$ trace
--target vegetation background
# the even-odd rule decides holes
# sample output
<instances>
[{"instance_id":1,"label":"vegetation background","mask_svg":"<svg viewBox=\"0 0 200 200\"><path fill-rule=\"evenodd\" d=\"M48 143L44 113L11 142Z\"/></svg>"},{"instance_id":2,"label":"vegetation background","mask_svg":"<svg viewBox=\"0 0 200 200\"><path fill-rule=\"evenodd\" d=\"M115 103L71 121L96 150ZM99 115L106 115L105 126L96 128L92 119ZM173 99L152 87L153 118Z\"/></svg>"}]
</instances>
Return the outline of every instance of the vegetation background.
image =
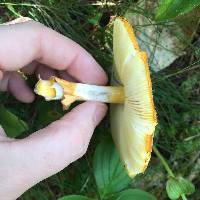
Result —
<instances>
[{"instance_id":1,"label":"vegetation background","mask_svg":"<svg viewBox=\"0 0 200 200\"><path fill-rule=\"evenodd\" d=\"M25 193L20 199L25 200L35 199L40 200L54 200L71 194L82 195L62 198L67 200L110 199L130 200L143 199L176 199L180 198L187 199L186 195L192 193L188 198L195 200L200 200L200 76L200 29L197 25L190 41L182 41L185 45L184 54L179 57L167 68L158 72L152 71L152 77L154 92L154 96L158 117L159 124L156 130L152 158L148 168L144 174L138 175L135 179L131 180L127 177L120 162L119 158L110 138L109 115L96 130L86 155L59 173L40 183ZM91 53L111 77L112 56L112 20L114 16L126 16L127 12L145 16L150 22L144 26L154 26L159 33L161 27L169 27L176 16L188 12L193 12L194 6L198 10L199 1L186 1L178 0L172 1L176 4L174 8L171 0L161 2L170 3L171 7L167 7L168 3L158 11L157 9L148 10L139 6L140 0L113 1L65 0L29 0L25 1L15 0L0 0L0 23L6 22L21 16L26 16L38 21L69 37L79 43ZM20 103L7 93L0 93L0 121L9 136L21 138L59 118L64 114L59 102L46 102L39 97L30 106ZM25 77L28 83L33 87L36 82L36 77ZM146 5L151 0L143 0ZM179 12L169 12L179 8ZM177 38L181 40L179 32L177 32ZM141 28L135 24L135 30ZM170 192L170 186L176 190ZM193 28L191 23L189 30ZM155 17L156 12L156 20L152 21ZM193 2L193 6L188 5ZM183 2L187 2L185 6ZM160 45L158 41L156 45Z\"/></svg>"}]
</instances>

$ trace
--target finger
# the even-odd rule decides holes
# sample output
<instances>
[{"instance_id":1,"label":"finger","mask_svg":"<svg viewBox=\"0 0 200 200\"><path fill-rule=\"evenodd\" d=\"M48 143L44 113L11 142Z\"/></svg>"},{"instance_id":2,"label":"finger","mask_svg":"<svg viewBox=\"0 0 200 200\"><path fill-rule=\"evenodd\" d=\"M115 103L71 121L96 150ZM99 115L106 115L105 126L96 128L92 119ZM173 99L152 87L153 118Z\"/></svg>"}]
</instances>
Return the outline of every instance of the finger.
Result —
<instances>
[{"instance_id":1,"label":"finger","mask_svg":"<svg viewBox=\"0 0 200 200\"><path fill-rule=\"evenodd\" d=\"M25 103L30 103L34 100L35 96L32 91L27 85L25 81L18 73L14 72L12 72L9 78L8 83L8 91L18 100Z\"/></svg>"},{"instance_id":2,"label":"finger","mask_svg":"<svg viewBox=\"0 0 200 200\"><path fill-rule=\"evenodd\" d=\"M34 61L32 62L21 69L21 71L27 75L32 75L35 71L38 65L38 62Z\"/></svg>"},{"instance_id":3,"label":"finger","mask_svg":"<svg viewBox=\"0 0 200 200\"><path fill-rule=\"evenodd\" d=\"M40 66L39 64L36 70L36 74L41 78L45 80L46 80L50 77L53 76L57 75L56 74L55 70L52 69L44 65L40 64Z\"/></svg>"},{"instance_id":4,"label":"finger","mask_svg":"<svg viewBox=\"0 0 200 200\"><path fill-rule=\"evenodd\" d=\"M57 72L60 78L65 80L73 82L77 82L77 80L71 76L65 71L59 71Z\"/></svg>"},{"instance_id":5,"label":"finger","mask_svg":"<svg viewBox=\"0 0 200 200\"><path fill-rule=\"evenodd\" d=\"M68 68L69 74L77 79L82 82L88 83L101 84L105 84L107 80L107 77L104 71L88 52L86 51L79 45L68 38L56 32L51 29L46 27L39 23L32 21L21 23L7 26L2 24L0 27L0 42L1 46L0 51L0 69L9 70L16 70L26 65L35 60L46 65L58 70L64 70Z\"/></svg>"},{"instance_id":6,"label":"finger","mask_svg":"<svg viewBox=\"0 0 200 200\"><path fill-rule=\"evenodd\" d=\"M4 73L3 77L0 81L0 91L9 91L16 99L25 103L29 103L33 101L35 96L34 95L32 91L26 84L26 83L22 77L16 72L6 72L8 73Z\"/></svg>"},{"instance_id":7,"label":"finger","mask_svg":"<svg viewBox=\"0 0 200 200\"><path fill-rule=\"evenodd\" d=\"M4 25L8 25L21 23L26 22L32 20L31 18L27 17L20 17L18 18L8 22L4 23Z\"/></svg>"},{"instance_id":8,"label":"finger","mask_svg":"<svg viewBox=\"0 0 200 200\"><path fill-rule=\"evenodd\" d=\"M105 115L107 108L105 104L92 102L87 102L78 106L60 120L55 122L49 126L44 129L38 131L27 138L16 142L13 146L14 150L12 150L14 157L13 159L17 161L16 163L12 165L14 171L18 172L15 176L17 182L20 183L26 184L26 189L32 186L38 182L58 172L64 168L72 162L81 157L86 151L91 137L95 128Z\"/></svg>"},{"instance_id":9,"label":"finger","mask_svg":"<svg viewBox=\"0 0 200 200\"><path fill-rule=\"evenodd\" d=\"M35 71L38 76L39 74L42 79L47 79L51 76L57 76L57 75L61 78L65 80L71 81L73 82L77 82L77 80L71 76L65 71L67 70L60 71L56 71L50 68L49 67L39 63L35 61L33 61L33 62L29 64L25 67L20 70L27 75L32 75ZM38 67L39 69L41 65L42 67L42 71L40 68L38 71Z\"/></svg>"}]
</instances>

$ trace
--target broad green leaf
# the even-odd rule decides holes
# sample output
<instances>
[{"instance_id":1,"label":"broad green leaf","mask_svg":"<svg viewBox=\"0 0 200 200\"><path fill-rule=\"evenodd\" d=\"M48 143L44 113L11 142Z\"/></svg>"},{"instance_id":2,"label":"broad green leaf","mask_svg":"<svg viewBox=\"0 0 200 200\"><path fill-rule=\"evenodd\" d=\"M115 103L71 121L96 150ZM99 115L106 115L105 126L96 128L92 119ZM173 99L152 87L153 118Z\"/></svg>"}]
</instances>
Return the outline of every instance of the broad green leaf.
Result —
<instances>
[{"instance_id":1,"label":"broad green leaf","mask_svg":"<svg viewBox=\"0 0 200 200\"><path fill-rule=\"evenodd\" d=\"M181 193L181 188L179 187L179 183L177 179L176 178L172 178L172 176L167 182L166 189L168 196L170 199L178 199L180 197L182 192Z\"/></svg>"},{"instance_id":2,"label":"broad green leaf","mask_svg":"<svg viewBox=\"0 0 200 200\"><path fill-rule=\"evenodd\" d=\"M79 195L68 195L70 196L65 196L58 199L59 200L95 200L90 198L89 198L85 196Z\"/></svg>"},{"instance_id":3,"label":"broad green leaf","mask_svg":"<svg viewBox=\"0 0 200 200\"><path fill-rule=\"evenodd\" d=\"M161 21L174 18L180 15L182 15L189 12L199 5L200 5L200 0L160 0L159 6L157 10L156 17L155 16L156 21Z\"/></svg>"},{"instance_id":4,"label":"broad green leaf","mask_svg":"<svg viewBox=\"0 0 200 200\"><path fill-rule=\"evenodd\" d=\"M193 184L189 181L188 180L181 177L176 178L172 177L171 176L167 182L166 189L168 195L170 199L177 199L182 195L187 195L192 194L195 190L195 188Z\"/></svg>"},{"instance_id":5,"label":"broad green leaf","mask_svg":"<svg viewBox=\"0 0 200 200\"><path fill-rule=\"evenodd\" d=\"M178 178L180 189L181 187L182 194L186 194L189 195L195 192L195 186L188 180L182 177L180 177Z\"/></svg>"},{"instance_id":6,"label":"broad green leaf","mask_svg":"<svg viewBox=\"0 0 200 200\"><path fill-rule=\"evenodd\" d=\"M131 180L126 173L124 168L121 162L118 154L114 146L113 142L109 140L110 141L104 141L98 145L95 152L93 166L94 164L94 172L97 185L101 196L104 197L110 194L120 191L125 188L127 187L127 186L131 181Z\"/></svg>"},{"instance_id":7,"label":"broad green leaf","mask_svg":"<svg viewBox=\"0 0 200 200\"><path fill-rule=\"evenodd\" d=\"M28 126L24 121L20 119L15 115L8 110L2 105L0 105L0 124L3 128L5 131L8 137L14 137L12 138L19 136L24 132L28 130Z\"/></svg>"},{"instance_id":8,"label":"broad green leaf","mask_svg":"<svg viewBox=\"0 0 200 200\"><path fill-rule=\"evenodd\" d=\"M113 199L113 200L117 200L115 199L120 200L156 200L156 197L149 193L143 190L139 189L129 189L124 191L123 191L116 195Z\"/></svg>"}]
</instances>

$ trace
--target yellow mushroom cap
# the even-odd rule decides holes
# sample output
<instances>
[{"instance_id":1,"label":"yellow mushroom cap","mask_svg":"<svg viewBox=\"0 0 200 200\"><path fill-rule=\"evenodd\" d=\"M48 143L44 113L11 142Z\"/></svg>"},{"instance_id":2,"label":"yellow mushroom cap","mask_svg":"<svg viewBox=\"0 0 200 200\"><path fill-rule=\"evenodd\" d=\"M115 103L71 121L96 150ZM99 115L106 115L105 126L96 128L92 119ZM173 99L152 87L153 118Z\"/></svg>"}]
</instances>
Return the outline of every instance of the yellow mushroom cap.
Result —
<instances>
[{"instance_id":1,"label":"yellow mushroom cap","mask_svg":"<svg viewBox=\"0 0 200 200\"><path fill-rule=\"evenodd\" d=\"M133 177L137 174L144 172L150 159L152 148L154 130L157 123L156 114L153 101L151 80L148 65L147 56L145 52L141 52L140 50L132 28L130 24L125 19L117 18L114 23L113 44L114 62L117 74L118 80L124 87L125 99L124 105L111 105L111 129L113 138L121 157L128 172L129 176Z\"/></svg>"}]
</instances>

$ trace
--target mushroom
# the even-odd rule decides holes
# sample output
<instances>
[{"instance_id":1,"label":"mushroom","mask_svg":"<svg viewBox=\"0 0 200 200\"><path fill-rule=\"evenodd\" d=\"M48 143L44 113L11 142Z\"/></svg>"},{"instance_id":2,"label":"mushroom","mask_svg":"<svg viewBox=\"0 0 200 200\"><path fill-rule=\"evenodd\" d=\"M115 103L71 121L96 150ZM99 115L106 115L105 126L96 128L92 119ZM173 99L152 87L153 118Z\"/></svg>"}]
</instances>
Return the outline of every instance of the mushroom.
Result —
<instances>
[{"instance_id":1,"label":"mushroom","mask_svg":"<svg viewBox=\"0 0 200 200\"><path fill-rule=\"evenodd\" d=\"M39 80L35 88L35 92L40 95L44 96L46 100L53 100L62 99L61 103L62 103L65 109L72 103L77 100L96 101L111 103L111 130L113 138L122 160L129 176L133 177L138 174L144 172L149 162L151 155L154 131L157 123L156 114L153 101L151 80L146 53L140 50L135 36L132 27L124 18L119 17L114 20L113 46L115 73L115 80L113 80L113 86L98 86L79 83L75 83L60 79L56 77L52 77L48 80Z\"/></svg>"}]
</instances>

